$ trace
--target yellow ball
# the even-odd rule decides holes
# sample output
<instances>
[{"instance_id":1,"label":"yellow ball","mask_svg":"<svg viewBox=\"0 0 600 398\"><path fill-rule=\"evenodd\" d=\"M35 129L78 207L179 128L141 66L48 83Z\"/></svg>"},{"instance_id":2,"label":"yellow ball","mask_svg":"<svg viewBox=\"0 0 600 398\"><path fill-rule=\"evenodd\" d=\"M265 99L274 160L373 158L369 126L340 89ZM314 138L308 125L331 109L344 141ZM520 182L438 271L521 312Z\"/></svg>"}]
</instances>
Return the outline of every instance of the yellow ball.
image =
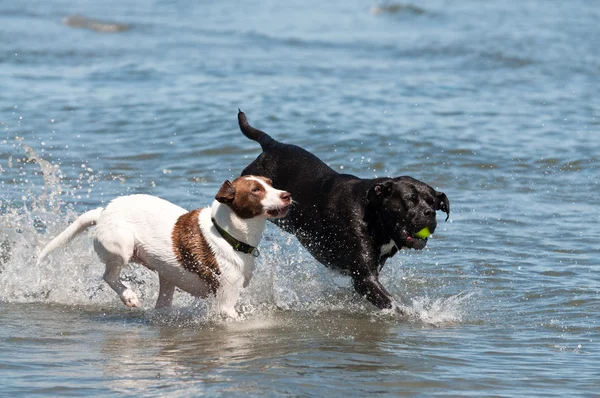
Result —
<instances>
[{"instance_id":1,"label":"yellow ball","mask_svg":"<svg viewBox=\"0 0 600 398\"><path fill-rule=\"evenodd\" d=\"M415 233L415 236L421 239L423 239L427 238L431 235L430 231L428 227L426 227Z\"/></svg>"}]
</instances>

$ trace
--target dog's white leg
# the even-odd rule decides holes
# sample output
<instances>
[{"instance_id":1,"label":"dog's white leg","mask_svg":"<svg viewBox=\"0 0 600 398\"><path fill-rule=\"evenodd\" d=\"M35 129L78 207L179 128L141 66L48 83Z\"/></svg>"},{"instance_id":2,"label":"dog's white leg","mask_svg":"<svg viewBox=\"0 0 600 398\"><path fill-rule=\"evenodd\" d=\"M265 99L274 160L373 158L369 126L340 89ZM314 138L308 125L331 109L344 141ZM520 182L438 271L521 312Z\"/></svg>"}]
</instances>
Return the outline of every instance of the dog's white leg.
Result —
<instances>
[{"instance_id":1,"label":"dog's white leg","mask_svg":"<svg viewBox=\"0 0 600 398\"><path fill-rule=\"evenodd\" d=\"M140 307L140 302L136 294L129 288L122 283L120 279L120 274L121 270L125 264L121 259L115 259L106 262L106 269L103 278L107 283L119 296L125 305L129 307Z\"/></svg>"},{"instance_id":2,"label":"dog's white leg","mask_svg":"<svg viewBox=\"0 0 600 398\"><path fill-rule=\"evenodd\" d=\"M97 236L94 242L94 247L96 252L100 258L106 265L106 269L103 278L107 283L119 296L125 305L129 307L140 307L140 301L135 293L121 282L120 277L121 270L129 261L133 255L135 244L134 236L132 232L124 229L113 228L115 229L104 229L97 231Z\"/></svg>"},{"instance_id":3,"label":"dog's white leg","mask_svg":"<svg viewBox=\"0 0 600 398\"><path fill-rule=\"evenodd\" d=\"M226 284L217 291L216 297L218 312L221 314L235 319L239 319L239 315L235 308L241 292L240 286Z\"/></svg>"},{"instance_id":4,"label":"dog's white leg","mask_svg":"<svg viewBox=\"0 0 600 398\"><path fill-rule=\"evenodd\" d=\"M172 301L176 286L165 279L159 276L159 293L155 308L157 309L162 308L170 307L172 305Z\"/></svg>"}]
</instances>

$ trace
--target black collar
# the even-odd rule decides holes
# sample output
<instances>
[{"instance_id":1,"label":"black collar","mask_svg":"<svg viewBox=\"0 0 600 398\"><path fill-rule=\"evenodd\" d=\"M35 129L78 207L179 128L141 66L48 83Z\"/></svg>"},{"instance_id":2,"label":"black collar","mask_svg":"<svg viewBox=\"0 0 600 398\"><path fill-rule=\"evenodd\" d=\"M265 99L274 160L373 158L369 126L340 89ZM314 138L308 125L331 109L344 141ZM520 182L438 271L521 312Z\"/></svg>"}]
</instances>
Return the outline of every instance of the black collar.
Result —
<instances>
[{"instance_id":1,"label":"black collar","mask_svg":"<svg viewBox=\"0 0 600 398\"><path fill-rule=\"evenodd\" d=\"M211 218L212 223L223 238L232 246L234 250L242 252L247 254L251 254L255 257L258 257L260 254L259 250L256 248L238 240L232 236L217 224L216 220L213 218Z\"/></svg>"}]
</instances>

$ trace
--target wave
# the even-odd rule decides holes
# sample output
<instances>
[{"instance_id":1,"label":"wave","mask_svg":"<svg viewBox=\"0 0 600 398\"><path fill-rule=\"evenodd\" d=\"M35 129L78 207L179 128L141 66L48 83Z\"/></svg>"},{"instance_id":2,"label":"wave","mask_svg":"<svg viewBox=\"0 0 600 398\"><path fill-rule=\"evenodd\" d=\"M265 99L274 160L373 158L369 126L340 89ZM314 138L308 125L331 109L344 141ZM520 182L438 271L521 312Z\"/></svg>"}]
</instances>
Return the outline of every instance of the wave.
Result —
<instances>
[{"instance_id":1,"label":"wave","mask_svg":"<svg viewBox=\"0 0 600 398\"><path fill-rule=\"evenodd\" d=\"M112 22L100 21L85 17L81 15L74 15L63 18L62 23L67 26L75 28L79 28L86 29L102 33L116 33L125 31L130 29L129 25L118 23Z\"/></svg>"},{"instance_id":2,"label":"wave","mask_svg":"<svg viewBox=\"0 0 600 398\"><path fill-rule=\"evenodd\" d=\"M398 14L419 15L427 13L425 9L409 3L383 2L383 3L372 6L369 13L376 15L385 14Z\"/></svg>"}]
</instances>

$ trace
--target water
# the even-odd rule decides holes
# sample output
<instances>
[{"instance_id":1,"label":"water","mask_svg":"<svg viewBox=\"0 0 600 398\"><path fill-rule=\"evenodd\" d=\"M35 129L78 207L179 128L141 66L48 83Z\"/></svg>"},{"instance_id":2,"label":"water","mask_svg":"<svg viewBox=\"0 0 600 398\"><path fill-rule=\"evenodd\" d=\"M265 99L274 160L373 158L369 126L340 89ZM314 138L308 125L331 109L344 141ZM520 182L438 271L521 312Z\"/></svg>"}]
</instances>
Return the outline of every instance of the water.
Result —
<instances>
[{"instance_id":1,"label":"water","mask_svg":"<svg viewBox=\"0 0 600 398\"><path fill-rule=\"evenodd\" d=\"M0 379L5 395L278 396L445 395L456 396L595 396L600 390L598 359L600 353L599 196L600 57L597 50L599 9L595 1L549 2L538 0L481 3L477 1L348 2L286 2L98 1L0 1L0 338ZM268 225L254 279L241 298L242 321L228 323L211 315L212 303L177 293L173 310L152 310L157 293L156 275L134 265L123 275L144 301L142 310L127 310L101 279L103 270L91 247L90 234L83 235L40 267L35 266L36 253L81 212L102 205L115 196L138 192L155 194L190 209L208 205L223 180L235 177L259 152L258 145L243 138L236 125L237 107L245 111L251 123L279 139L306 147L337 169L363 176L412 175L447 193L453 211L422 252L403 252L385 264L382 283L416 314L408 320L380 312L354 294L348 279L320 266L291 237Z\"/></svg>"}]
</instances>

